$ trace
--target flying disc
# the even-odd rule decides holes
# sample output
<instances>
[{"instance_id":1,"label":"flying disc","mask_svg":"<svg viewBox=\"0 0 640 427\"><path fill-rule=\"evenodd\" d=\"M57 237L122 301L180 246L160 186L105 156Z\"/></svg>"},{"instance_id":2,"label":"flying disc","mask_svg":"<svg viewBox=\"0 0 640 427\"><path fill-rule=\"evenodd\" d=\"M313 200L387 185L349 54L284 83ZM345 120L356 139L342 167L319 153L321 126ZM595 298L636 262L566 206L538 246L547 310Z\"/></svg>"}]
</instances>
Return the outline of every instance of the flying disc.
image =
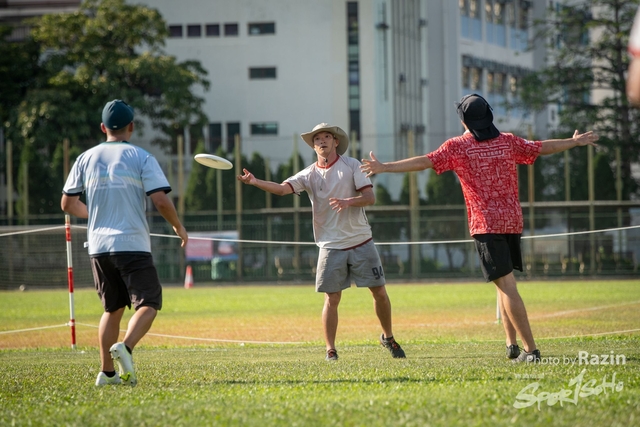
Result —
<instances>
[{"instance_id":1,"label":"flying disc","mask_svg":"<svg viewBox=\"0 0 640 427\"><path fill-rule=\"evenodd\" d=\"M194 156L195 161L201 164L211 168L226 170L230 169L234 166L230 161L224 158L214 155L201 153Z\"/></svg>"}]
</instances>

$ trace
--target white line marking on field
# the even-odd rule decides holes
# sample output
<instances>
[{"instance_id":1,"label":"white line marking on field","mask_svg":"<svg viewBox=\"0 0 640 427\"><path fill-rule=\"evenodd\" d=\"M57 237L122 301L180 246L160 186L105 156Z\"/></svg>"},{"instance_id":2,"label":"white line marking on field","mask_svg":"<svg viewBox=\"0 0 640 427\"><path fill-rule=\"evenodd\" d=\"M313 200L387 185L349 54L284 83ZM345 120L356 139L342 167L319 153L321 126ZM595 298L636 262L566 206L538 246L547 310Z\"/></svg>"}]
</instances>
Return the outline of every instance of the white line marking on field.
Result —
<instances>
[{"instance_id":1,"label":"white line marking on field","mask_svg":"<svg viewBox=\"0 0 640 427\"><path fill-rule=\"evenodd\" d=\"M534 319L539 318L557 317L562 316L569 314L591 311L595 311L600 310L620 307L628 305L640 304L640 301L636 301L632 302L629 302L618 304L585 308L562 311L558 312L532 316L530 317Z\"/></svg>"},{"instance_id":2,"label":"white line marking on field","mask_svg":"<svg viewBox=\"0 0 640 427\"><path fill-rule=\"evenodd\" d=\"M4 331L0 331L0 334L18 333L23 332L33 331L40 330L55 328L64 327L68 326L68 324L63 324L61 325L55 325L49 326L39 327L24 329L14 330Z\"/></svg>"}]
</instances>

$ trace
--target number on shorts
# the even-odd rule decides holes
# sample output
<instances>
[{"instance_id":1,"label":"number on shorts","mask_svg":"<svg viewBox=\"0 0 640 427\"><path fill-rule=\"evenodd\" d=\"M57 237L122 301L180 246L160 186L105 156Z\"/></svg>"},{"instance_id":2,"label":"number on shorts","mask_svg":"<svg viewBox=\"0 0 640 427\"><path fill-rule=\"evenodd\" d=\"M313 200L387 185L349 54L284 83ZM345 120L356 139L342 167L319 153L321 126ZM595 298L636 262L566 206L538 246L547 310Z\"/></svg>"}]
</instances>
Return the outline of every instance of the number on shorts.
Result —
<instances>
[{"instance_id":1,"label":"number on shorts","mask_svg":"<svg viewBox=\"0 0 640 427\"><path fill-rule=\"evenodd\" d=\"M378 266L380 267L376 267L372 268L373 276L374 274L375 279L379 279L384 276L382 266Z\"/></svg>"}]
</instances>

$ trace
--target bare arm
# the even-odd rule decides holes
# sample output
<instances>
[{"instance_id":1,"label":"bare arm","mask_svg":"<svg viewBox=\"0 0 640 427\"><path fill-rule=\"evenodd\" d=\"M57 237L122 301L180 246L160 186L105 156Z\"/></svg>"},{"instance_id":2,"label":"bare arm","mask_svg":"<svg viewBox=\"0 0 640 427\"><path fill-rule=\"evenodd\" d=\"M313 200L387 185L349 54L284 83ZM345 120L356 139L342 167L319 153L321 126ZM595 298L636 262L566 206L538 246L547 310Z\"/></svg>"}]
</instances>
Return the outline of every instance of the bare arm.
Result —
<instances>
[{"instance_id":1,"label":"bare arm","mask_svg":"<svg viewBox=\"0 0 640 427\"><path fill-rule=\"evenodd\" d=\"M331 208L340 212L345 209L349 207L362 207L371 205L375 204L375 195L372 187L368 187L360 191L359 195L355 197L341 199L337 198L330 198L330 204Z\"/></svg>"},{"instance_id":2,"label":"bare arm","mask_svg":"<svg viewBox=\"0 0 640 427\"><path fill-rule=\"evenodd\" d=\"M628 98L630 103L635 106L640 107L640 56L639 56L632 59L628 71L628 76L626 84L626 89Z\"/></svg>"},{"instance_id":3,"label":"bare arm","mask_svg":"<svg viewBox=\"0 0 640 427\"><path fill-rule=\"evenodd\" d=\"M61 209L65 212L80 218L88 218L88 213L87 206L81 201L79 196L70 196L63 193L61 200Z\"/></svg>"},{"instance_id":4,"label":"bare arm","mask_svg":"<svg viewBox=\"0 0 640 427\"><path fill-rule=\"evenodd\" d=\"M576 129L573 136L574 137L565 139L557 139L542 141L542 147L539 155L546 155L553 154L567 150L577 146L583 146L587 145L598 146L594 142L598 140L599 136L591 131L581 134L580 135Z\"/></svg>"},{"instance_id":5,"label":"bare arm","mask_svg":"<svg viewBox=\"0 0 640 427\"><path fill-rule=\"evenodd\" d=\"M237 179L247 185L252 185L270 193L275 194L281 196L287 195L293 193L292 188L287 184L280 184L270 181L266 181L257 179L253 174L246 169L243 169L244 175L237 176Z\"/></svg>"},{"instance_id":6,"label":"bare arm","mask_svg":"<svg viewBox=\"0 0 640 427\"><path fill-rule=\"evenodd\" d=\"M431 161L427 156L418 156L392 162L380 163L372 152L370 152L370 159L362 159L362 164L360 167L363 172L365 172L367 177L380 173L386 173L419 171L434 167Z\"/></svg>"},{"instance_id":7,"label":"bare arm","mask_svg":"<svg viewBox=\"0 0 640 427\"><path fill-rule=\"evenodd\" d=\"M188 235L178 216L177 212L173 203L164 191L158 191L151 194L150 197L156 208L161 214L173 227L174 232L181 238L182 242L181 246L184 247L188 240Z\"/></svg>"}]
</instances>

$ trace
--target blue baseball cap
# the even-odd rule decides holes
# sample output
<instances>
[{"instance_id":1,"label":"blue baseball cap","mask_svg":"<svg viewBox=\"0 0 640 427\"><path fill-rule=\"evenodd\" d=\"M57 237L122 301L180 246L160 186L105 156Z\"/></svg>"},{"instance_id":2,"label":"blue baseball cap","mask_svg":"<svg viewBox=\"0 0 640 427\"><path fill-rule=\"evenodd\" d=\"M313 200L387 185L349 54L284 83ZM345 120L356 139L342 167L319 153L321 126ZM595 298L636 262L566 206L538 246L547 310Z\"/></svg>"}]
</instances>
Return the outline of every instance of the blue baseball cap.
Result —
<instances>
[{"instance_id":1,"label":"blue baseball cap","mask_svg":"<svg viewBox=\"0 0 640 427\"><path fill-rule=\"evenodd\" d=\"M134 112L133 108L123 101L116 98L115 100L108 102L105 106L102 113L102 122L108 130L118 130L124 128L132 122L134 117Z\"/></svg>"}]
</instances>

